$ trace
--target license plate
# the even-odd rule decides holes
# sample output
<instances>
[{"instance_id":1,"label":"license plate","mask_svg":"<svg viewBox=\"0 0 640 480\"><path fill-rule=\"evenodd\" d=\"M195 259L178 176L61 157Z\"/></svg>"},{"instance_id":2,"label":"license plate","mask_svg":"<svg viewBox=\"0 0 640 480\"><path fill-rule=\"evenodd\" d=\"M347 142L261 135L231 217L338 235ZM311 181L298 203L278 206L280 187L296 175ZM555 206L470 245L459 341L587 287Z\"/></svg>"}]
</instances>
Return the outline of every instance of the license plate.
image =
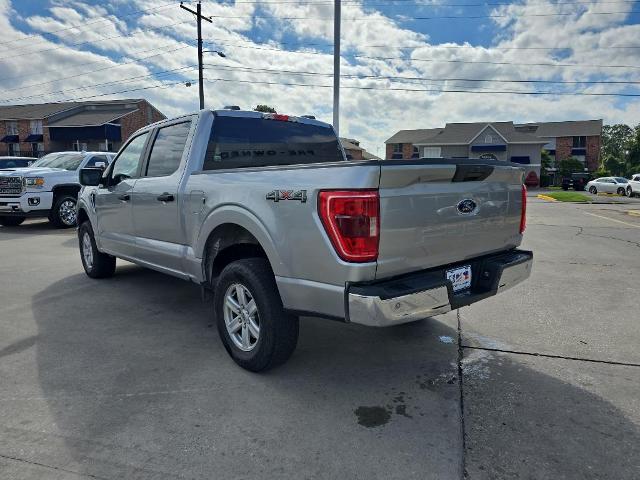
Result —
<instances>
[{"instance_id":1,"label":"license plate","mask_svg":"<svg viewBox=\"0 0 640 480\"><path fill-rule=\"evenodd\" d=\"M446 271L446 278L452 282L453 290L455 292L470 288L471 284L471 279L472 273L470 264L465 266L459 267L452 269Z\"/></svg>"}]
</instances>

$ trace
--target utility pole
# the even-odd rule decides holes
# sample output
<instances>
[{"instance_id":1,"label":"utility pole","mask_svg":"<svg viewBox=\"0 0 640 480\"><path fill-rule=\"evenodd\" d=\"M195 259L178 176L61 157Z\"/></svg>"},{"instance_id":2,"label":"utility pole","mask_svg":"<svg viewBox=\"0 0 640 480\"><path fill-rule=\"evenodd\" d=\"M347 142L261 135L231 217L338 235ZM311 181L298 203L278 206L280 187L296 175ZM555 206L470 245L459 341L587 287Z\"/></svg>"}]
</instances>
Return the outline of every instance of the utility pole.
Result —
<instances>
[{"instance_id":1,"label":"utility pole","mask_svg":"<svg viewBox=\"0 0 640 480\"><path fill-rule=\"evenodd\" d=\"M211 18L203 16L201 13L201 3L199 0L195 11L185 6L181 3L179 7L195 15L197 20L197 36L198 56L199 78L199 96L200 110L204 109L204 91L203 68L203 46L201 28L201 24L202 18L212 24Z\"/></svg>"},{"instance_id":2,"label":"utility pole","mask_svg":"<svg viewBox=\"0 0 640 480\"><path fill-rule=\"evenodd\" d=\"M340 41L341 19L341 0L334 0L334 68L333 91L333 124L336 134L339 135L339 112L340 78Z\"/></svg>"}]
</instances>

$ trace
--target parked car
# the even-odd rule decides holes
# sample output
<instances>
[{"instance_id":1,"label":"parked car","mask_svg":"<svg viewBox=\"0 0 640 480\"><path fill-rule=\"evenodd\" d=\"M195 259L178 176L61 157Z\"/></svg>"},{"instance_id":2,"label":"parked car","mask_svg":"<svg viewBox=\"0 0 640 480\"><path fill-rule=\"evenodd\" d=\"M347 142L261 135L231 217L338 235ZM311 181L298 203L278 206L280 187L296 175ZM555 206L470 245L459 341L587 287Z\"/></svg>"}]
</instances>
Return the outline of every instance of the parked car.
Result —
<instances>
[{"instance_id":1,"label":"parked car","mask_svg":"<svg viewBox=\"0 0 640 480\"><path fill-rule=\"evenodd\" d=\"M602 177L591 181L587 185L588 191L593 194L602 193L616 193L620 195L627 195L628 180L621 177Z\"/></svg>"},{"instance_id":2,"label":"parked car","mask_svg":"<svg viewBox=\"0 0 640 480\"><path fill-rule=\"evenodd\" d=\"M397 161L348 161L331 125L307 118L257 112L206 111L153 124L136 132L104 173L94 168L81 169L80 180L84 186L78 201L79 245L84 271L92 279L113 276L117 257L214 289L213 308L221 340L233 359L244 368L260 372L285 361L294 350L298 336L298 315L312 315L372 326L390 326L441 314L499 293L525 280L530 275L533 253L518 249L525 227L526 188L522 184L523 169L497 160L452 159Z\"/></svg>"},{"instance_id":3,"label":"parked car","mask_svg":"<svg viewBox=\"0 0 640 480\"><path fill-rule=\"evenodd\" d=\"M37 158L33 157L27 157L5 156L0 156L0 170L10 168L21 168L30 166L34 162L38 160Z\"/></svg>"},{"instance_id":4,"label":"parked car","mask_svg":"<svg viewBox=\"0 0 640 480\"><path fill-rule=\"evenodd\" d=\"M589 181L591 177L588 173L572 173L570 177L563 177L561 185L563 190L567 191L570 187L577 191L584 191L586 185Z\"/></svg>"},{"instance_id":5,"label":"parked car","mask_svg":"<svg viewBox=\"0 0 640 480\"><path fill-rule=\"evenodd\" d=\"M627 195L631 197L636 196L640 196L640 173L635 174L631 175L631 180L629 180L627 190Z\"/></svg>"},{"instance_id":6,"label":"parked car","mask_svg":"<svg viewBox=\"0 0 640 480\"><path fill-rule=\"evenodd\" d=\"M76 210L77 196L80 189L79 176L80 168L90 166L101 166L106 169L114 154L105 152L71 152L52 153L44 156L27 167L21 168L9 168L0 170L0 226L19 226L27 217L47 217L52 224L60 228L67 228L76 226Z\"/></svg>"}]
</instances>

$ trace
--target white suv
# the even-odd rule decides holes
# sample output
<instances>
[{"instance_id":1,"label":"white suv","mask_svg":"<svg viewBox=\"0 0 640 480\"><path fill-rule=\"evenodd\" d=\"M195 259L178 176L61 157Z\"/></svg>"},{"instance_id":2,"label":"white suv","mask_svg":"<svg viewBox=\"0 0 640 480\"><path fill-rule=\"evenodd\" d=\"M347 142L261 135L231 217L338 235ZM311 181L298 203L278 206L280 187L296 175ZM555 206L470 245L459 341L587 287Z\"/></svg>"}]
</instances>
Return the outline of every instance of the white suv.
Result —
<instances>
[{"instance_id":1,"label":"white suv","mask_svg":"<svg viewBox=\"0 0 640 480\"><path fill-rule=\"evenodd\" d=\"M627 193L630 197L637 196L635 195L640 196L640 173L636 173L636 174L631 175L631 180L628 181L629 185L627 189Z\"/></svg>"}]
</instances>

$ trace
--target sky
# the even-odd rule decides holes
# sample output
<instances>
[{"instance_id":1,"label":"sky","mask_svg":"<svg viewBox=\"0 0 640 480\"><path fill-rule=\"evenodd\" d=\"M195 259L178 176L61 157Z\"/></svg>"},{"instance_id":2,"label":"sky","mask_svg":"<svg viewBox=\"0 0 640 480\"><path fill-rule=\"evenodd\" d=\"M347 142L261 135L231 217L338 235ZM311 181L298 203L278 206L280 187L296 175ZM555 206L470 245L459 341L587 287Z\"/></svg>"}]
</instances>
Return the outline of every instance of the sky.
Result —
<instances>
[{"instance_id":1,"label":"sky","mask_svg":"<svg viewBox=\"0 0 640 480\"><path fill-rule=\"evenodd\" d=\"M340 135L358 139L368 151L384 157L384 141L400 129L443 127L447 122L503 121L528 122L602 118L605 123L640 124L640 1L626 0L529 0L514 2L502 0L342 0L341 48ZM101 1L61 0L0 0L0 105L119 98L145 98L169 117L198 110L196 23L194 17L169 0ZM209 1L202 1L202 10L213 22L203 22L205 76L205 106L212 109L234 104L248 110L265 103L288 115L314 115L321 120L332 122L333 28L333 0L265 0ZM195 2L183 2L194 10Z\"/></svg>"}]
</instances>

